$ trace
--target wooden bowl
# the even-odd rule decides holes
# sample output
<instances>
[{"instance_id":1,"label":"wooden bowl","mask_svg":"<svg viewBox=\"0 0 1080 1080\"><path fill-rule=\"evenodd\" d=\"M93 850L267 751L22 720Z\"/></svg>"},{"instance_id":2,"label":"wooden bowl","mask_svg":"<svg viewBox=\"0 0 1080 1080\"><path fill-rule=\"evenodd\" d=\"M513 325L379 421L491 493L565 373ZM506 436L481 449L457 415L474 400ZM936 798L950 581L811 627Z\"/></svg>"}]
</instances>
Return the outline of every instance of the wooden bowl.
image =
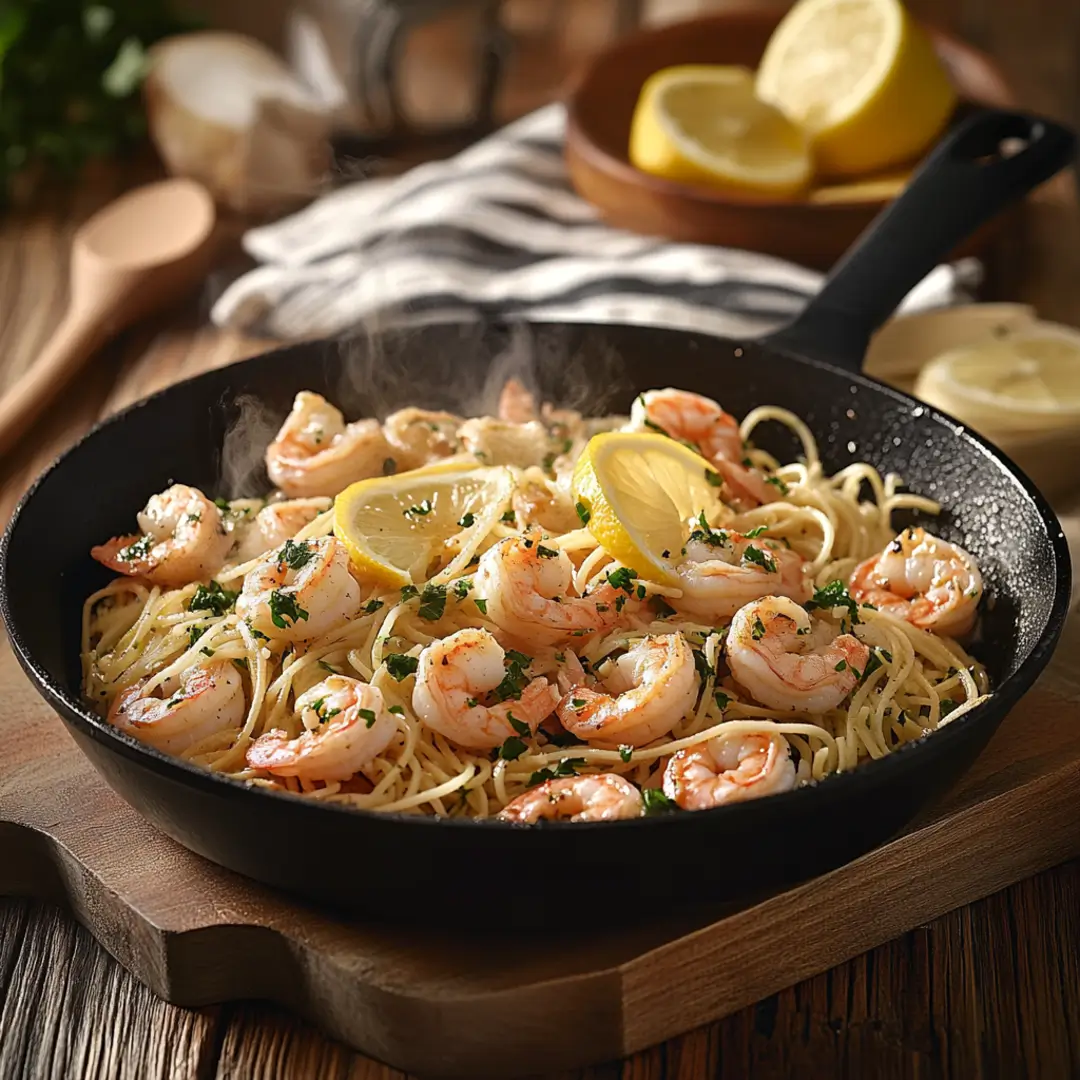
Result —
<instances>
[{"instance_id":1,"label":"wooden bowl","mask_svg":"<svg viewBox=\"0 0 1080 1080\"><path fill-rule=\"evenodd\" d=\"M902 186L910 169L815 189L794 200L714 189L667 180L636 170L628 159L629 128L640 90L647 77L664 67L690 63L742 64L755 69L783 12L752 8L730 10L638 33L621 39L591 61L568 100L566 156L573 185L613 225L678 241L718 244L773 254L807 266L828 269ZM941 30L928 27L937 51L949 71L961 101L957 116L976 106L1015 107L1014 96L997 67L985 54ZM982 252L999 220L978 231L956 254Z\"/></svg>"}]
</instances>

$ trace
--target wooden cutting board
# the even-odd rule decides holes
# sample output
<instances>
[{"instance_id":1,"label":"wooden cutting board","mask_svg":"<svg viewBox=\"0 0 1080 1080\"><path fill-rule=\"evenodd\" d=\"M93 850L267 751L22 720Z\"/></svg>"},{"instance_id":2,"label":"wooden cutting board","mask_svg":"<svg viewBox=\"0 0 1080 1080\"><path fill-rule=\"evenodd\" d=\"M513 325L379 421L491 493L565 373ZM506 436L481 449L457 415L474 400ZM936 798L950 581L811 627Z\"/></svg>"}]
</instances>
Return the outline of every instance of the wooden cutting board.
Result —
<instances>
[{"instance_id":1,"label":"wooden cutting board","mask_svg":"<svg viewBox=\"0 0 1080 1080\"><path fill-rule=\"evenodd\" d=\"M0 690L6 704L0 726L0 891L65 902L113 955L160 996L189 1007L236 998L270 998L298 1010L338 1038L369 1055L422 1075L481 1077L542 1072L620 1057L729 1013L1024 877L1080 853L1080 614L1073 617L1050 669L1010 716L964 781L902 836L842 869L744 907L707 910L673 919L657 912L634 931L568 933L559 939L439 935L422 927L349 924L294 903L190 853L148 826L99 779L46 705L36 696L6 644L0 654ZM737 860L738 851L701 854Z\"/></svg>"}]
</instances>

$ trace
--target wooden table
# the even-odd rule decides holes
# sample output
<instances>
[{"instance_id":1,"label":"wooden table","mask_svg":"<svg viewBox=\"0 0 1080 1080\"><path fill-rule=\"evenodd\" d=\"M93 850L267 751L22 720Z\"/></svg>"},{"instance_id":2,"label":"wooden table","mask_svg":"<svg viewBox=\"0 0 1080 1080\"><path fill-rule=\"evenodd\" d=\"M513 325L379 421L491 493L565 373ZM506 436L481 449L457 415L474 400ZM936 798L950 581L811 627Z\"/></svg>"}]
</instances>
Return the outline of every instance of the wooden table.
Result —
<instances>
[{"instance_id":1,"label":"wooden table","mask_svg":"<svg viewBox=\"0 0 1080 1080\"><path fill-rule=\"evenodd\" d=\"M852 1076L857 1077L1068 1077L1080 1074L1080 861L1056 868L908 933L903 937L722 1021L628 1059L572 1074L582 1078L621 1077L627 1080ZM300 1020L258 1004L189 1011L166 1005L137 983L63 911L20 899L0 899L0 1078L28 1078L288 1078L389 1080L403 1075L332 1043ZM43 465L98 417L175 379L257 352L264 343L216 332L204 325L209 301L227 278L227 268L214 275L197 301L129 335L103 353L77 385L64 394L14 457L0 465L0 511L5 522L16 499ZM71 191L44 193L33 206L0 221L0 389L25 368L55 321L65 296L65 258L72 228L133 178L101 172ZM967 34L996 53L1025 104L1075 122L1077 22L1071 0L925 2L913 6ZM1045 317L1080 324L1080 219L1074 179L1065 175L1042 190L1029 209L1024 234L1005 249L992 278L996 295L1035 303Z\"/></svg>"}]
</instances>

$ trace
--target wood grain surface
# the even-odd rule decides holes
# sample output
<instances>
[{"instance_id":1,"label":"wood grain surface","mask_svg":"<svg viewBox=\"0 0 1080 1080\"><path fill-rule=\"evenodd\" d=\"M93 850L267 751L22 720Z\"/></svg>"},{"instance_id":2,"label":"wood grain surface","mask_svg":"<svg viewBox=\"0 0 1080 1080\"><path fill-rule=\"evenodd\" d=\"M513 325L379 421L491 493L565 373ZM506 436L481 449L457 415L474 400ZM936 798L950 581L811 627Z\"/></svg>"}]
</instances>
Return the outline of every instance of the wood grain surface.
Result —
<instances>
[{"instance_id":1,"label":"wood grain surface","mask_svg":"<svg viewBox=\"0 0 1080 1080\"><path fill-rule=\"evenodd\" d=\"M1061 1078L1080 1076L1080 862L1070 862L942 916L831 970L775 993L719 1022L611 1064L559 1075L565 1080L680 1080L788 1077ZM326 1039L311 1024L259 1002L192 1011L164 1004L127 973L59 907L18 899L0 899L0 1078L19 1078L288 1078L398 1080L404 1076ZM99 416L184 375L258 351L262 343L212 333L204 325L208 302L234 268L224 267L197 299L165 320L131 333L100 356L78 385L65 394L16 455L0 464L0 512L4 517L39 468ZM100 173L73 190L39 194L29 211L0 220L0 387L30 362L64 300L64 263L70 232L94 209L139 175ZM973 40L996 56L1023 104L1075 123L1080 113L1080 6L1069 0L918 0L909 6ZM1035 303L1043 316L1080 324L1080 223L1073 176L1061 176L1028 206L1024 229L1012 238L992 268L990 295Z\"/></svg>"}]
</instances>

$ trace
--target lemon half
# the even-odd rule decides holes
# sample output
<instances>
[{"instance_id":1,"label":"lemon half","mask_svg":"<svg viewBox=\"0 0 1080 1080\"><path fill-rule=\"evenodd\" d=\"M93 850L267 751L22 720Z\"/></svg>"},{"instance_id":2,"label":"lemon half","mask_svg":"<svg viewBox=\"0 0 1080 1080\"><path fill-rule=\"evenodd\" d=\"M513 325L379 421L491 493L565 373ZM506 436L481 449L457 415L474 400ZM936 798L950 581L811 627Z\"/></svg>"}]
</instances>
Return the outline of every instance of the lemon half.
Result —
<instances>
[{"instance_id":1,"label":"lemon half","mask_svg":"<svg viewBox=\"0 0 1080 1080\"><path fill-rule=\"evenodd\" d=\"M668 179L777 194L792 194L804 188L810 180L812 166L807 137L777 109L756 97L753 74L747 68L731 66L687 65L664 69L648 79L642 88L631 127L629 157L636 168Z\"/></svg>"},{"instance_id":2,"label":"lemon half","mask_svg":"<svg viewBox=\"0 0 1080 1080\"><path fill-rule=\"evenodd\" d=\"M900 0L799 0L787 13L771 37L757 73L757 95L782 111L809 134L818 171L834 175L855 175L873 172L914 158L927 148L943 129L955 105L956 95L926 33L905 10Z\"/></svg>"},{"instance_id":3,"label":"lemon half","mask_svg":"<svg viewBox=\"0 0 1080 1080\"><path fill-rule=\"evenodd\" d=\"M433 465L392 476L371 478L352 484L338 495L334 504L334 534L347 546L353 566L361 575L389 587L401 587L424 579L432 562L442 554L458 548L471 532L486 533L504 513L514 488L514 476L508 468L472 466L456 462Z\"/></svg>"},{"instance_id":4,"label":"lemon half","mask_svg":"<svg viewBox=\"0 0 1080 1080\"><path fill-rule=\"evenodd\" d=\"M575 468L572 483L573 495L587 521L587 528L600 545L616 559L652 581L675 586L680 582L675 571L688 530L688 523L704 510L709 521L714 521L722 506L719 497L719 478L705 458L662 434L613 432L594 436L587 444Z\"/></svg>"}]
</instances>

